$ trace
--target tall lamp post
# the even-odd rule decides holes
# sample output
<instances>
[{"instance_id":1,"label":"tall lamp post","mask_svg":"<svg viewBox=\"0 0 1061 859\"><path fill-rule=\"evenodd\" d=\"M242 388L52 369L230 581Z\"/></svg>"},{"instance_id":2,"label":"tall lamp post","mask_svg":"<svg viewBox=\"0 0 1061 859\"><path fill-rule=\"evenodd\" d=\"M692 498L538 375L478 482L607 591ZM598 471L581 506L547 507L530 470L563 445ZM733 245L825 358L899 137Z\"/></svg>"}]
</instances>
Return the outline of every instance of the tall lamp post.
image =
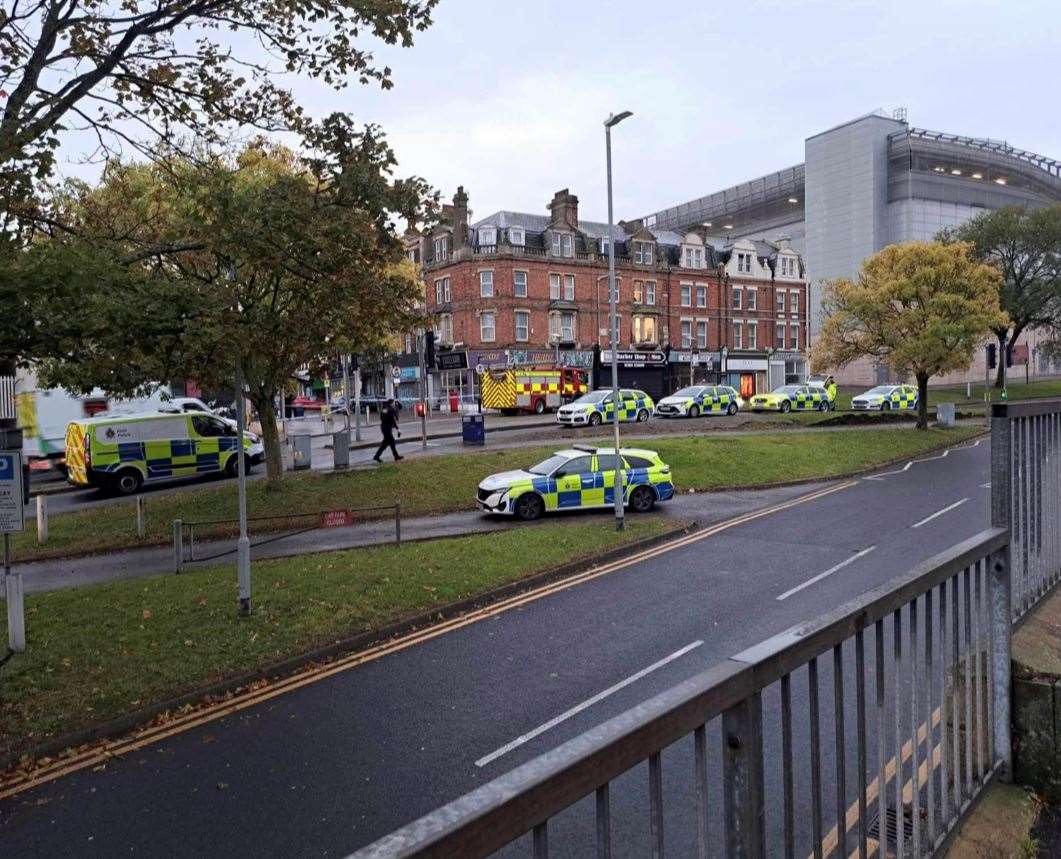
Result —
<instances>
[{"instance_id":1,"label":"tall lamp post","mask_svg":"<svg viewBox=\"0 0 1061 859\"><path fill-rule=\"evenodd\" d=\"M617 375L619 338L617 310L617 297L615 285L615 265L613 231L613 205L611 143L611 129L632 114L629 110L610 115L604 122L606 142L607 200L608 218L608 269L611 345L612 396L615 458L614 505L617 531L624 530L624 498L622 461L620 451L619 424L619 388Z\"/></svg>"}]
</instances>

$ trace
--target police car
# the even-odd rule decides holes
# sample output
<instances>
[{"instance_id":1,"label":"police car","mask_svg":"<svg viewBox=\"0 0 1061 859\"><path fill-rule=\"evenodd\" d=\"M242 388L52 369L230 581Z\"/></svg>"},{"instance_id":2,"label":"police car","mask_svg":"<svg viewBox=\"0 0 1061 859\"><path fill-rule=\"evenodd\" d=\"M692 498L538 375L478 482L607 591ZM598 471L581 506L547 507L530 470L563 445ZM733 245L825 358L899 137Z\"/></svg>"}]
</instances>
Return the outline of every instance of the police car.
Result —
<instances>
[{"instance_id":1,"label":"police car","mask_svg":"<svg viewBox=\"0 0 1061 859\"><path fill-rule=\"evenodd\" d=\"M734 388L727 386L691 386L682 389L660 400L655 407L655 414L662 417L695 417L708 414L722 414L735 415L743 405L743 401Z\"/></svg>"},{"instance_id":2,"label":"police car","mask_svg":"<svg viewBox=\"0 0 1061 859\"><path fill-rule=\"evenodd\" d=\"M917 388L911 385L883 385L875 387L857 396L852 399L852 410L911 410L917 408L918 400L918 393Z\"/></svg>"},{"instance_id":3,"label":"police car","mask_svg":"<svg viewBox=\"0 0 1061 859\"><path fill-rule=\"evenodd\" d=\"M767 394L757 394L751 398L750 403L752 410L756 412L767 411L776 411L787 413L793 410L802 411L811 410L826 411L830 408L828 398L824 389L815 385L784 385Z\"/></svg>"},{"instance_id":4,"label":"police car","mask_svg":"<svg viewBox=\"0 0 1061 859\"><path fill-rule=\"evenodd\" d=\"M529 468L490 475L478 485L477 506L487 513L512 515L524 520L537 519L546 512L609 507L614 505L616 459L613 448L599 448L578 445L558 452ZM669 501L674 492L670 467L654 451L639 449L622 449L624 505L637 512L648 512L657 502Z\"/></svg>"},{"instance_id":5,"label":"police car","mask_svg":"<svg viewBox=\"0 0 1061 859\"><path fill-rule=\"evenodd\" d=\"M562 407L557 410L557 422L562 425L571 426L597 426L604 422L614 419L613 391L609 390L598 390L585 395ZM643 422L648 420L654 407L654 403L647 393L639 390L621 389L620 394L619 420L624 422L631 421Z\"/></svg>"}]
</instances>

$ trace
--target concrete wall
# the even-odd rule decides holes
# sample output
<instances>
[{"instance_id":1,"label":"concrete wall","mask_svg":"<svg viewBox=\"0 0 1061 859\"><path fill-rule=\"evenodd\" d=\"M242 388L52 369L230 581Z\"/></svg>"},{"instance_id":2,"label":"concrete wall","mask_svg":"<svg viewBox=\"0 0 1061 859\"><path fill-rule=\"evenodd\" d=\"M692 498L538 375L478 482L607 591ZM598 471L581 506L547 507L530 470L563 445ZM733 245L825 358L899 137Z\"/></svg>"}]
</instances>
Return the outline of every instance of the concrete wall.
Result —
<instances>
[{"instance_id":1,"label":"concrete wall","mask_svg":"<svg viewBox=\"0 0 1061 859\"><path fill-rule=\"evenodd\" d=\"M983 208L963 204L921 199L905 199L888 203L889 241L895 243L909 241L932 241L942 229L955 227L983 212Z\"/></svg>"}]
</instances>

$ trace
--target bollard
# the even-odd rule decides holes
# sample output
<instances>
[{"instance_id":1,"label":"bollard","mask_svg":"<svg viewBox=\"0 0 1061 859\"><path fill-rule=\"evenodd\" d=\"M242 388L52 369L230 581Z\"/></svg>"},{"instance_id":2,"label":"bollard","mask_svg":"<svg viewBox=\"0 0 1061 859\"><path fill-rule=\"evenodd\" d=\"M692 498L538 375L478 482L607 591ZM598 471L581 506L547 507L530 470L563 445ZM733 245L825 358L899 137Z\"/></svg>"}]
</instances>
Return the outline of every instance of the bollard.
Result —
<instances>
[{"instance_id":1,"label":"bollard","mask_svg":"<svg viewBox=\"0 0 1061 859\"><path fill-rule=\"evenodd\" d=\"M293 437L293 470L303 470L311 468L312 460L312 439L310 435L306 434L298 434Z\"/></svg>"},{"instance_id":2,"label":"bollard","mask_svg":"<svg viewBox=\"0 0 1061 859\"><path fill-rule=\"evenodd\" d=\"M174 519L173 524L174 573L180 574L182 570L183 558L183 523L181 519Z\"/></svg>"},{"instance_id":3,"label":"bollard","mask_svg":"<svg viewBox=\"0 0 1061 859\"><path fill-rule=\"evenodd\" d=\"M401 544L401 505L399 503L395 505L395 534L396 544Z\"/></svg>"},{"instance_id":4,"label":"bollard","mask_svg":"<svg viewBox=\"0 0 1061 859\"><path fill-rule=\"evenodd\" d=\"M46 543L48 538L48 528L47 497L39 494L36 498L37 540L38 544L42 545Z\"/></svg>"},{"instance_id":5,"label":"bollard","mask_svg":"<svg viewBox=\"0 0 1061 859\"><path fill-rule=\"evenodd\" d=\"M333 434L333 465L336 470L341 470L349 467L350 455L350 434L348 430L341 430Z\"/></svg>"},{"instance_id":6,"label":"bollard","mask_svg":"<svg viewBox=\"0 0 1061 859\"><path fill-rule=\"evenodd\" d=\"M26 648L23 579L21 572L12 573L10 567L10 539L9 534L5 532L4 537L3 565L9 639L9 649L16 653L23 653Z\"/></svg>"},{"instance_id":7,"label":"bollard","mask_svg":"<svg viewBox=\"0 0 1061 859\"><path fill-rule=\"evenodd\" d=\"M138 538L143 539L145 535L145 519L144 500L143 496L137 496L135 501L136 511L136 529Z\"/></svg>"}]
</instances>

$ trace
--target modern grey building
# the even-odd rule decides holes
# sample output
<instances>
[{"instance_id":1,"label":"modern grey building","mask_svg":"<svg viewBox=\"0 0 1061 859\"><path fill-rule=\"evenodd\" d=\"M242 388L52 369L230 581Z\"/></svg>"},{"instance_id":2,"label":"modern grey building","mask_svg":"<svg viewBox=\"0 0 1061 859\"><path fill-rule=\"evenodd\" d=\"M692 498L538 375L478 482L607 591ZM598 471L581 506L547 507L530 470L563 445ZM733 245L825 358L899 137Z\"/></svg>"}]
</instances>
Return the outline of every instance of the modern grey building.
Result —
<instances>
[{"instance_id":1,"label":"modern grey building","mask_svg":"<svg viewBox=\"0 0 1061 859\"><path fill-rule=\"evenodd\" d=\"M702 224L723 241L742 237L770 239L783 232L792 238L792 246L803 255L810 288L811 336L821 329L821 280L843 276L854 277L863 259L888 244L911 240L931 240L942 228L956 226L984 210L1015 204L1042 206L1061 201L1061 162L992 139L966 137L910 127L902 109L891 115L876 111L805 139L805 162L655 213L643 219L647 227L680 230Z\"/></svg>"}]
</instances>

